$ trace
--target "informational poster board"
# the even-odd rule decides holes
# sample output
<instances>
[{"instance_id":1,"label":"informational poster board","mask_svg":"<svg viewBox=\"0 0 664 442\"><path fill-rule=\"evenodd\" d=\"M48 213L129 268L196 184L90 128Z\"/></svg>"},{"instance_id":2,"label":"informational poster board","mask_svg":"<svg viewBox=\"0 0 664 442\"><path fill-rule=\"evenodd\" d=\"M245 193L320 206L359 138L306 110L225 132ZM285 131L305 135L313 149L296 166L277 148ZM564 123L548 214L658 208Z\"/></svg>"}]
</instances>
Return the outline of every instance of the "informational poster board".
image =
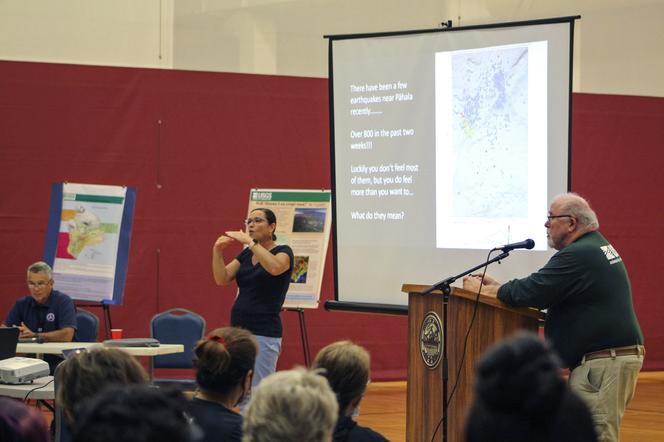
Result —
<instances>
[{"instance_id":1,"label":"informational poster board","mask_svg":"<svg viewBox=\"0 0 664 442\"><path fill-rule=\"evenodd\" d=\"M121 186L66 183L57 183L52 186L51 204L44 255L44 261L50 264L53 269L56 289L65 293L76 300L99 302L110 304L121 304L124 290L135 201L135 189Z\"/></svg>"},{"instance_id":2,"label":"informational poster board","mask_svg":"<svg viewBox=\"0 0 664 442\"><path fill-rule=\"evenodd\" d=\"M276 239L277 244L286 244L292 248L294 255L294 268L291 278L291 282L283 308L317 308L319 303L322 280L331 227L331 194L329 190L252 189L250 193L248 213L258 208L268 208L274 212L277 218Z\"/></svg>"}]
</instances>

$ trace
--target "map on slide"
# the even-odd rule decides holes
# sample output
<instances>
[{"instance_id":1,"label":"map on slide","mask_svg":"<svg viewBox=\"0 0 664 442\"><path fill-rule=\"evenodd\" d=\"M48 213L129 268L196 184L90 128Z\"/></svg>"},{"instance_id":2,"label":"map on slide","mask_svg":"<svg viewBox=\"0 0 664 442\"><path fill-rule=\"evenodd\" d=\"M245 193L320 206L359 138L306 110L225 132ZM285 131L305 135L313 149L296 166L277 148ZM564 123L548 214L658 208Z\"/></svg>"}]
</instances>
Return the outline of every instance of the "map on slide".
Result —
<instances>
[{"instance_id":1,"label":"map on slide","mask_svg":"<svg viewBox=\"0 0 664 442\"><path fill-rule=\"evenodd\" d=\"M453 211L455 217L486 218L491 217L526 217L528 213L528 175L523 172L528 170L528 47L522 46L458 52L452 55L452 136L454 161L453 184Z\"/></svg>"}]
</instances>

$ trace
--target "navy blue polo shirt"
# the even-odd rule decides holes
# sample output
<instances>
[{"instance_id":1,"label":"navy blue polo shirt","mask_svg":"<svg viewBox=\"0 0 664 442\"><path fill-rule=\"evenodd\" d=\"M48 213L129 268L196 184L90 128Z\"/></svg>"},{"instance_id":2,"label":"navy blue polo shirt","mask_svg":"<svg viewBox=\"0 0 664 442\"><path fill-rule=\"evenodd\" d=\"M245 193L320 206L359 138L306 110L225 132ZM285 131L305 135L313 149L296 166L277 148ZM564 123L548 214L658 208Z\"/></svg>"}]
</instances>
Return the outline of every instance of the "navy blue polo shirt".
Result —
<instances>
[{"instance_id":1,"label":"navy blue polo shirt","mask_svg":"<svg viewBox=\"0 0 664 442\"><path fill-rule=\"evenodd\" d=\"M48 332L62 329L68 327L76 328L76 320L75 307L73 302L69 296L53 289L46 302L42 305L38 304L30 295L18 299L8 314L4 324L7 326L19 326L23 321L30 330L36 333Z\"/></svg>"}]
</instances>

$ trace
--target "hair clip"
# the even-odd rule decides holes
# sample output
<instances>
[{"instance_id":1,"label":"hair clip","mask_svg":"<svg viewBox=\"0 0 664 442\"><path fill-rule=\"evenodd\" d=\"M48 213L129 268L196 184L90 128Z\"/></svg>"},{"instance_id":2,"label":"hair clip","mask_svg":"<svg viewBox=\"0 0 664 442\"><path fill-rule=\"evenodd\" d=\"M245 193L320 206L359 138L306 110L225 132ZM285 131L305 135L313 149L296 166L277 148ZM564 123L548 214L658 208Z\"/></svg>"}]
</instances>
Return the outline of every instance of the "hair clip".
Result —
<instances>
[{"instance_id":1,"label":"hair clip","mask_svg":"<svg viewBox=\"0 0 664 442\"><path fill-rule=\"evenodd\" d=\"M218 343L224 347L225 348L227 348L226 342L224 338L220 336L215 335L213 336L208 336L208 340L210 340Z\"/></svg>"}]
</instances>

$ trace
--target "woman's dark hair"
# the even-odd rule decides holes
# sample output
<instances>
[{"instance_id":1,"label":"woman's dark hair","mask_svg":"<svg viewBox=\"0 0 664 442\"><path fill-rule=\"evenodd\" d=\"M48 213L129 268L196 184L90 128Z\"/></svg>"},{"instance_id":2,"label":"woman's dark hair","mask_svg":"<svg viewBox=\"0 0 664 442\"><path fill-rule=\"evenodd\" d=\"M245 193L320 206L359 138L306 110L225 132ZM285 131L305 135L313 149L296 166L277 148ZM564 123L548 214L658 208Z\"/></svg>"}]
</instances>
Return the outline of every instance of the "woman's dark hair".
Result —
<instances>
[{"instance_id":1,"label":"woman's dark hair","mask_svg":"<svg viewBox=\"0 0 664 442\"><path fill-rule=\"evenodd\" d=\"M258 348L257 340L249 331L235 327L217 328L206 338L199 341L194 348L196 375L197 383L202 390L225 395L244 380L249 370L253 370Z\"/></svg>"},{"instance_id":2,"label":"woman's dark hair","mask_svg":"<svg viewBox=\"0 0 664 442\"><path fill-rule=\"evenodd\" d=\"M560 374L560 361L537 335L524 332L493 347L483 356L478 365L475 386L475 398L469 414L466 429L466 442L509 441L513 442L596 441L591 415L584 403L569 388Z\"/></svg>"},{"instance_id":3,"label":"woman's dark hair","mask_svg":"<svg viewBox=\"0 0 664 442\"><path fill-rule=\"evenodd\" d=\"M0 441L7 442L46 442L50 441L50 437L45 419L41 413L34 408L28 407L22 402L18 400L6 397L0 397Z\"/></svg>"},{"instance_id":4,"label":"woman's dark hair","mask_svg":"<svg viewBox=\"0 0 664 442\"><path fill-rule=\"evenodd\" d=\"M186 414L187 402L180 392L173 389L163 389L145 385L130 385L120 386L116 385L108 388L92 398L84 401L73 431L73 442L152 442L156 441L187 442L196 440L195 435L201 430L192 424Z\"/></svg>"},{"instance_id":5,"label":"woman's dark hair","mask_svg":"<svg viewBox=\"0 0 664 442\"><path fill-rule=\"evenodd\" d=\"M262 211L265 215L266 221L267 219L268 224L276 224L277 221L275 213L271 210L266 208L256 208L251 211L251 212L258 211ZM277 237L273 231L272 237L272 241L276 241Z\"/></svg>"}]
</instances>

